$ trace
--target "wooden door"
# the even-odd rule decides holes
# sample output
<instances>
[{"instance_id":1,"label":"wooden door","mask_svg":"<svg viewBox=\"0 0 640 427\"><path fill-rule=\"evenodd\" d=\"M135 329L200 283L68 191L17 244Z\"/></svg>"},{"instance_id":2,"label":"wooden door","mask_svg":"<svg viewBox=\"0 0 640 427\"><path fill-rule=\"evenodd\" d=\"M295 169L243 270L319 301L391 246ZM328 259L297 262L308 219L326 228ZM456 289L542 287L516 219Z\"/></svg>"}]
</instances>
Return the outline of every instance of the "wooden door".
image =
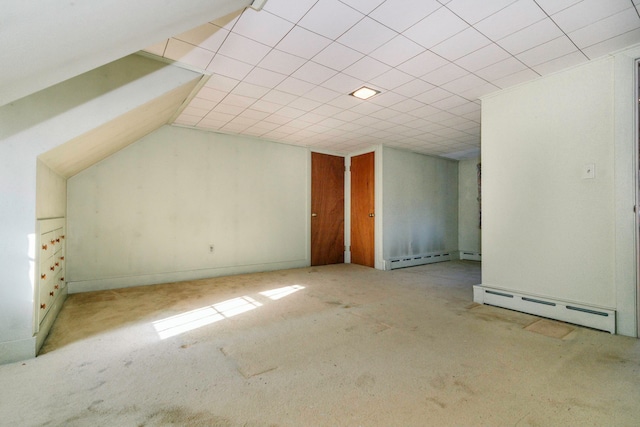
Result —
<instances>
[{"instance_id":1,"label":"wooden door","mask_svg":"<svg viewBox=\"0 0 640 427\"><path fill-rule=\"evenodd\" d=\"M351 158L351 262L357 264L374 267L375 263L374 250L374 226L375 222L374 187L374 153L372 152Z\"/></svg>"},{"instance_id":2,"label":"wooden door","mask_svg":"<svg viewBox=\"0 0 640 427\"><path fill-rule=\"evenodd\" d=\"M344 263L344 182L345 162L343 157L329 155L317 153L312 153L311 228L311 265L320 265Z\"/></svg>"}]
</instances>

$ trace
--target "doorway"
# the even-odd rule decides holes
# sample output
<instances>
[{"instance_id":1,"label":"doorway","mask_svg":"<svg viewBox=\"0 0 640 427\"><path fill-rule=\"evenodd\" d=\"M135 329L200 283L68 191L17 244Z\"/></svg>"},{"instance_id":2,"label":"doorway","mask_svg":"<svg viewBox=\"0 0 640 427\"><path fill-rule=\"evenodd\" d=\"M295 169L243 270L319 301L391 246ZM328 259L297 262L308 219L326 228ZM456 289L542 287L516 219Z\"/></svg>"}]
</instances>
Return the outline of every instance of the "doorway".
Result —
<instances>
[{"instance_id":1,"label":"doorway","mask_svg":"<svg viewBox=\"0 0 640 427\"><path fill-rule=\"evenodd\" d=\"M375 158L374 152L351 157L351 262L357 264L371 267L375 266L374 236L375 220Z\"/></svg>"},{"instance_id":2,"label":"doorway","mask_svg":"<svg viewBox=\"0 0 640 427\"><path fill-rule=\"evenodd\" d=\"M311 165L311 250L311 266L344 263L344 187L345 161L344 157L312 152Z\"/></svg>"}]
</instances>

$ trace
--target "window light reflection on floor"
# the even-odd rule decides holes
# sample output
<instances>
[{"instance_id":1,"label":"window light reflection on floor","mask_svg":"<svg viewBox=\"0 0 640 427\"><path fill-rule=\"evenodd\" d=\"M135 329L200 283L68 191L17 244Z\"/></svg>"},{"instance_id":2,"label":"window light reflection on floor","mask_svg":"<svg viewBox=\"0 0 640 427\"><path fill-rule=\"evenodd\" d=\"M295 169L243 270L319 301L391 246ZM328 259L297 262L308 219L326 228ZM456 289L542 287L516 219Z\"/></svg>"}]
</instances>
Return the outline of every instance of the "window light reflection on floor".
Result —
<instances>
[{"instance_id":1,"label":"window light reflection on floor","mask_svg":"<svg viewBox=\"0 0 640 427\"><path fill-rule=\"evenodd\" d=\"M187 312L154 322L153 324L160 338L164 339L178 335L216 322L254 309L261 306L261 303L248 296L244 296Z\"/></svg>"},{"instance_id":2,"label":"window light reflection on floor","mask_svg":"<svg viewBox=\"0 0 640 427\"><path fill-rule=\"evenodd\" d=\"M193 310L153 322L153 326L158 334L159 338L163 340L180 334L206 326L219 321L254 309L264 305L250 296L243 296ZM293 285L261 292L260 295L275 301L305 288L304 286L298 285Z\"/></svg>"},{"instance_id":3,"label":"window light reflection on floor","mask_svg":"<svg viewBox=\"0 0 640 427\"><path fill-rule=\"evenodd\" d=\"M273 300L277 300L289 295L299 290L304 289L304 286L296 285L291 285L293 286L288 286L280 288L262 292L260 294Z\"/></svg>"}]
</instances>

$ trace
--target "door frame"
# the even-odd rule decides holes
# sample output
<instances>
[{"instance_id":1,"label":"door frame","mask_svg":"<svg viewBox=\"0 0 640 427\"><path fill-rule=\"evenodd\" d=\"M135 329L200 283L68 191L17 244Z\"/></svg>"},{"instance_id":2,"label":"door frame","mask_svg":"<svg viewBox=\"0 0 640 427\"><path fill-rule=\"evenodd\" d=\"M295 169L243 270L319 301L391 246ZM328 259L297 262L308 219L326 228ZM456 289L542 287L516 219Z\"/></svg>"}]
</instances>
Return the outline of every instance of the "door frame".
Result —
<instances>
[{"instance_id":1,"label":"door frame","mask_svg":"<svg viewBox=\"0 0 640 427\"><path fill-rule=\"evenodd\" d=\"M375 209L374 226L374 268L381 270L385 270L385 263L383 257L383 193L382 188L383 178L383 149L382 145L376 145L368 148L356 151L345 155L345 159L347 170L345 178L345 245L347 248L345 255L345 263L351 263L351 253L349 249L351 242L351 221L350 217L351 207L351 176L350 169L352 157L374 152L374 205Z\"/></svg>"}]
</instances>

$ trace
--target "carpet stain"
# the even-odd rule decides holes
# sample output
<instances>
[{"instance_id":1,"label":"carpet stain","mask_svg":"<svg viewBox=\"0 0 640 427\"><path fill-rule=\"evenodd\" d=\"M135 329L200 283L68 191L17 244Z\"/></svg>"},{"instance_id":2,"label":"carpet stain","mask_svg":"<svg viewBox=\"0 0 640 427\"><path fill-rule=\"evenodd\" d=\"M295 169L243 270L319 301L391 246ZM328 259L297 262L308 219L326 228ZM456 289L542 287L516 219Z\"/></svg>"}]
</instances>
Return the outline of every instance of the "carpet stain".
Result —
<instances>
[{"instance_id":1,"label":"carpet stain","mask_svg":"<svg viewBox=\"0 0 640 427\"><path fill-rule=\"evenodd\" d=\"M153 426L161 426L170 425L192 427L231 427L235 425L232 421L227 418L204 412L193 412L181 407L169 407L150 414L144 422L138 425L138 427Z\"/></svg>"},{"instance_id":2,"label":"carpet stain","mask_svg":"<svg viewBox=\"0 0 640 427\"><path fill-rule=\"evenodd\" d=\"M443 402L442 402L436 398L432 397L428 397L430 398L426 398L426 401L435 404L442 409L445 409L447 406L447 404Z\"/></svg>"},{"instance_id":3,"label":"carpet stain","mask_svg":"<svg viewBox=\"0 0 640 427\"><path fill-rule=\"evenodd\" d=\"M370 389L374 386L376 381L375 377L369 374L361 374L356 380L356 385L360 388Z\"/></svg>"}]
</instances>

